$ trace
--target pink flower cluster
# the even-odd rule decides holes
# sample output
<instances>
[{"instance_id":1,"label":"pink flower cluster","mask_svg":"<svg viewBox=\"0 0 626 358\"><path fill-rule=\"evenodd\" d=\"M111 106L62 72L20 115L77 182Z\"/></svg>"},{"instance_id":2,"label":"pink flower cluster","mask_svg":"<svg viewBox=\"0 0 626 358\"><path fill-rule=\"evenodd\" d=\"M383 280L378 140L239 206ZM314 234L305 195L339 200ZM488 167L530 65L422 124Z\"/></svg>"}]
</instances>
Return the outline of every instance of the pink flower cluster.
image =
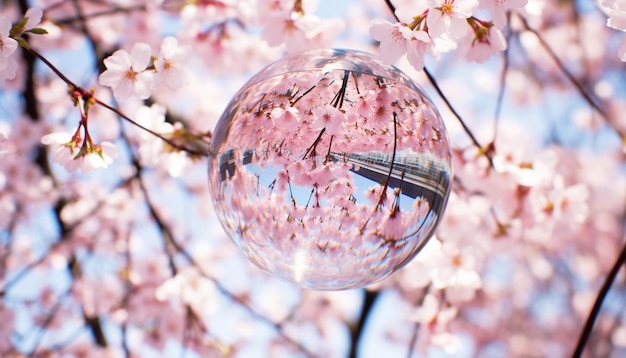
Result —
<instances>
[{"instance_id":1,"label":"pink flower cluster","mask_svg":"<svg viewBox=\"0 0 626 358\"><path fill-rule=\"evenodd\" d=\"M520 8L526 5L527 0L432 0L426 1L408 0L400 3L396 6L395 15L399 21L394 24L384 20L373 20L370 33L373 38L380 42L380 53L383 60L388 64L393 63L406 53L410 64L418 71L424 67L424 55L429 54L437 59L441 54L457 49L469 59L480 63L484 62L490 57L506 49L507 43L502 31L506 23L506 12L512 9ZM489 8L494 21L483 21L473 16L474 12L481 8Z\"/></svg>"},{"instance_id":2,"label":"pink flower cluster","mask_svg":"<svg viewBox=\"0 0 626 358\"><path fill-rule=\"evenodd\" d=\"M162 42L160 52L156 59L152 59L152 50L147 43L135 43L130 52L122 49L118 50L111 56L103 60L107 68L99 77L100 85L111 87L115 96L118 101L124 101L130 98L137 97L141 99L146 99L151 96L153 90L159 86L164 85L174 90L179 89L187 84L189 80L189 74L186 65L191 53L191 48L187 46L179 46L177 39L173 37L166 37Z\"/></svg>"}]
</instances>

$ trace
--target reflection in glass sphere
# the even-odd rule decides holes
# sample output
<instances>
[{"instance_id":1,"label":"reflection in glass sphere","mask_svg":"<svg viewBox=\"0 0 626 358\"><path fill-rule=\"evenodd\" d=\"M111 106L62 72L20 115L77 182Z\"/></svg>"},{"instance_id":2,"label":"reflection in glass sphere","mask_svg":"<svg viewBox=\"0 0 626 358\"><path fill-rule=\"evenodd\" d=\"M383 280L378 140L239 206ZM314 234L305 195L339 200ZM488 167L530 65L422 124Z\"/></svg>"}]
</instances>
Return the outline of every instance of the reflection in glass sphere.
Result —
<instances>
[{"instance_id":1,"label":"reflection in glass sphere","mask_svg":"<svg viewBox=\"0 0 626 358\"><path fill-rule=\"evenodd\" d=\"M395 67L383 65L376 57L362 52L342 50L317 50L288 56L270 65L255 76L236 94L224 112L214 132L209 167L209 177L215 208L224 229L248 259L269 273L307 288L331 290L365 286L381 279L408 263L427 242L444 210L451 184L451 166L450 149L443 122L434 105L421 88Z\"/></svg>"}]
</instances>

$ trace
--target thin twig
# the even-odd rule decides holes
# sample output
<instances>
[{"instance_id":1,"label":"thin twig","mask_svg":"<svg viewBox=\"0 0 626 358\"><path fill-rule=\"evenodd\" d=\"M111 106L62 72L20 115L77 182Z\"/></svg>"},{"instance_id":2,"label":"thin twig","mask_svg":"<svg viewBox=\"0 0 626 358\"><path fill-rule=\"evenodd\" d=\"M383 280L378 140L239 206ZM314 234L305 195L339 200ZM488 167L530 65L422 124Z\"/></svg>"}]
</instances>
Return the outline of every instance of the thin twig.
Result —
<instances>
[{"instance_id":1,"label":"thin twig","mask_svg":"<svg viewBox=\"0 0 626 358\"><path fill-rule=\"evenodd\" d=\"M581 357L585 346L591 334L596 319L599 314L602 304L618 274L621 267L626 264L626 242L625 242L621 252L607 276L602 286L599 291L591 311L588 316L580 336L578 340L577 345L573 354L573 357Z\"/></svg>"},{"instance_id":2,"label":"thin twig","mask_svg":"<svg viewBox=\"0 0 626 358\"><path fill-rule=\"evenodd\" d=\"M539 33L539 32L530 27L526 19L522 15L517 14L525 29L535 35L541 45L555 63L559 69L576 88L585 101L594 109L596 110L605 121L622 139L626 139L626 135L620 131L610 119L606 112L596 101L582 84L581 82L576 79L572 73L559 58L551 47Z\"/></svg>"},{"instance_id":3,"label":"thin twig","mask_svg":"<svg viewBox=\"0 0 626 358\"><path fill-rule=\"evenodd\" d=\"M501 74L500 79L500 87L497 98L496 102L496 106L494 116L494 137L492 143L494 143L497 137L499 120L500 120L501 111L504 97L504 93L506 88L506 80L510 62L509 55L509 45L503 52L502 54L503 60L503 65ZM511 31L507 31L506 40L507 44L510 43ZM507 12L507 24L510 20L510 12Z\"/></svg>"},{"instance_id":4,"label":"thin twig","mask_svg":"<svg viewBox=\"0 0 626 358\"><path fill-rule=\"evenodd\" d=\"M439 86L436 80L428 70L425 66L424 71L431 84L435 89L438 94L444 102L453 115L457 118L463 129L470 139L475 147L486 157L489 163L491 168L495 167L492 159L491 151L485 149L478 141L470 129L460 115L452 105L448 98L443 92Z\"/></svg>"},{"instance_id":5,"label":"thin twig","mask_svg":"<svg viewBox=\"0 0 626 358\"><path fill-rule=\"evenodd\" d=\"M32 48L28 48L27 50L39 59L59 77L63 81L74 90L80 92L81 95L88 97L94 100L95 103L111 111L135 126L162 140L173 148L177 150L186 152L192 155L203 157L209 156L209 152L189 148L181 145L162 135L140 124L128 116L117 109L93 96L90 92L77 85L60 71L59 69L40 53Z\"/></svg>"}]
</instances>

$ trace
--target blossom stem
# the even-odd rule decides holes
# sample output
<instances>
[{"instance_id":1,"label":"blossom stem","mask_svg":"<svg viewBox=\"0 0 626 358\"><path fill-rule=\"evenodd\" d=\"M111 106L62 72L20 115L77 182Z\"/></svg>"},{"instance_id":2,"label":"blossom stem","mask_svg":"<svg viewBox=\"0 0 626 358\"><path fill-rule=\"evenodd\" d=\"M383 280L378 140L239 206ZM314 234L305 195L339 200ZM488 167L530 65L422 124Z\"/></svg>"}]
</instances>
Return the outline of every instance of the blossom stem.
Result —
<instances>
[{"instance_id":1,"label":"blossom stem","mask_svg":"<svg viewBox=\"0 0 626 358\"><path fill-rule=\"evenodd\" d=\"M491 168L494 168L493 160L491 155L492 151L484 148L478 141L470 129L460 115L452 105L446 95L442 91L435 79L425 66L424 68L424 72L438 94L452 113L458 120L462 127L464 131L468 136L472 142L487 159L489 162Z\"/></svg>"}]
</instances>

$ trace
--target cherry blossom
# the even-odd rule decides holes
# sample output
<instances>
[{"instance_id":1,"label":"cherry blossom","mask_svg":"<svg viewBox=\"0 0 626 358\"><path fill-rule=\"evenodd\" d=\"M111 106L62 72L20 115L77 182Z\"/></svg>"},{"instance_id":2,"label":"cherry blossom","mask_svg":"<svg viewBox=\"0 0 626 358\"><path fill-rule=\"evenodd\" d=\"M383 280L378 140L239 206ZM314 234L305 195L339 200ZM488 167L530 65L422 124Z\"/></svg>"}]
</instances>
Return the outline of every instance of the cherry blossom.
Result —
<instances>
[{"instance_id":1,"label":"cherry blossom","mask_svg":"<svg viewBox=\"0 0 626 358\"><path fill-rule=\"evenodd\" d=\"M492 19L494 26L499 29L503 29L506 25L506 12L515 9L519 9L525 6L528 2L528 0L479 0L482 8L487 8L491 11Z\"/></svg>"},{"instance_id":2,"label":"cherry blossom","mask_svg":"<svg viewBox=\"0 0 626 358\"><path fill-rule=\"evenodd\" d=\"M438 37L445 33L456 39L460 38L466 34L468 29L466 19L470 17L479 4L477 0L428 0L429 8L430 8L427 16L428 32L433 37Z\"/></svg>"},{"instance_id":3,"label":"cherry blossom","mask_svg":"<svg viewBox=\"0 0 626 358\"><path fill-rule=\"evenodd\" d=\"M89 141L83 142L81 135L74 135L64 132L58 132L45 135L41 139L41 144L53 146L53 161L65 167L66 171L73 172L80 168L83 173L96 169L108 167L118 155L119 151L115 145L106 141L96 145Z\"/></svg>"},{"instance_id":4,"label":"cherry blossom","mask_svg":"<svg viewBox=\"0 0 626 358\"><path fill-rule=\"evenodd\" d=\"M80 166L80 161L75 159L78 154L81 143L81 137L74 138L70 133L62 132L58 132L45 135L41 139L42 144L56 146L53 152L53 161L63 166L70 172L76 171Z\"/></svg>"},{"instance_id":5,"label":"cherry blossom","mask_svg":"<svg viewBox=\"0 0 626 358\"><path fill-rule=\"evenodd\" d=\"M371 36L378 41L380 41L380 54L383 61L387 64L391 64L395 62L403 55L407 52L407 40L409 40L412 34L410 30L400 23L393 24L383 20L373 20L369 31Z\"/></svg>"},{"instance_id":6,"label":"cherry blossom","mask_svg":"<svg viewBox=\"0 0 626 358\"><path fill-rule=\"evenodd\" d=\"M132 48L130 53L124 50L118 50L110 57L104 59L104 63L107 68L99 77L99 81L101 85L111 87L117 100L123 101L135 95L142 99L150 97L152 90L154 75L151 71L145 71L151 60L151 49L149 45L145 43L136 43Z\"/></svg>"},{"instance_id":7,"label":"cherry blossom","mask_svg":"<svg viewBox=\"0 0 626 358\"><path fill-rule=\"evenodd\" d=\"M172 89L178 89L186 85L189 80L189 74L187 68L185 67L191 55L191 48L188 46L179 46L176 38L172 37L166 37L163 41L159 55L154 62L154 65L156 69L155 84L163 82Z\"/></svg>"},{"instance_id":8,"label":"cherry blossom","mask_svg":"<svg viewBox=\"0 0 626 358\"><path fill-rule=\"evenodd\" d=\"M12 27L10 20L6 17L0 14L0 80L12 79L16 76L17 63L13 55L18 46L17 41L9 36L9 33Z\"/></svg>"},{"instance_id":9,"label":"cherry blossom","mask_svg":"<svg viewBox=\"0 0 626 358\"><path fill-rule=\"evenodd\" d=\"M620 0L600 0L600 5L606 8L609 16L607 20L607 26L620 31L625 32L626 30L626 3ZM626 62L626 34L622 38L622 39L618 48L618 55L621 61Z\"/></svg>"},{"instance_id":10,"label":"cherry blossom","mask_svg":"<svg viewBox=\"0 0 626 358\"><path fill-rule=\"evenodd\" d=\"M466 56L469 60L479 63L483 63L493 56L498 54L502 51L506 50L507 46L507 42L501 30L495 26L491 26L486 28L481 25L473 25L477 27L475 30L475 37L471 44L467 53ZM468 40L466 44L470 43Z\"/></svg>"},{"instance_id":11,"label":"cherry blossom","mask_svg":"<svg viewBox=\"0 0 626 358\"><path fill-rule=\"evenodd\" d=\"M26 12L24 16L27 20L24 26L25 31L26 30L31 30L41 23L42 19L43 13L42 9L38 8L29 8Z\"/></svg>"},{"instance_id":12,"label":"cherry blossom","mask_svg":"<svg viewBox=\"0 0 626 358\"><path fill-rule=\"evenodd\" d=\"M407 58L409 62L418 71L423 69L424 65L424 56L428 50L432 45L432 40L427 32L419 30L413 32L409 43L407 47Z\"/></svg>"}]
</instances>

